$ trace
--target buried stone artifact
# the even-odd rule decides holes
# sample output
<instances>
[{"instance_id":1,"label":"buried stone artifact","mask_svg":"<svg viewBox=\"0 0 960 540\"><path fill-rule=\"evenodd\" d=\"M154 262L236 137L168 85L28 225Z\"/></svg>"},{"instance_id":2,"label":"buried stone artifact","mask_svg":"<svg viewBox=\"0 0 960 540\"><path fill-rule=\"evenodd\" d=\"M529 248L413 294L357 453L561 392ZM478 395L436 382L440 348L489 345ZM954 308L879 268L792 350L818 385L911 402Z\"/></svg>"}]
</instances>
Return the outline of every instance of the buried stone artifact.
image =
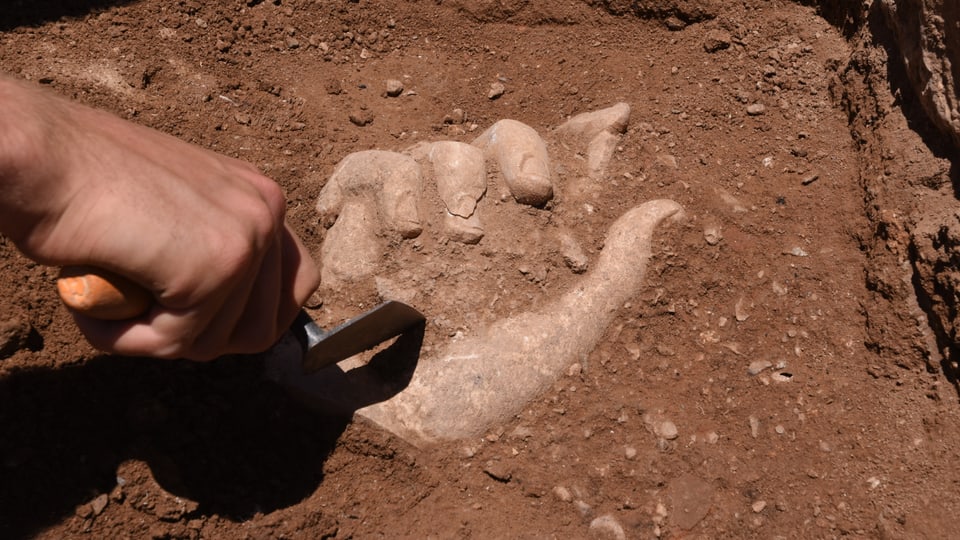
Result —
<instances>
[{"instance_id":1,"label":"buried stone artifact","mask_svg":"<svg viewBox=\"0 0 960 540\"><path fill-rule=\"evenodd\" d=\"M619 217L607 231L601 252L590 264L580 261L568 289L539 305L492 321L480 321L468 332L454 332L437 346L425 348L404 387L384 393L385 382L359 360L305 377L274 368L274 377L312 397L320 396L324 408L352 411L416 445L474 436L515 414L553 383L568 367L586 357L597 344L619 308L641 289L653 239L657 225L683 217L681 205L669 200L652 200L636 206ZM558 153L578 152L578 157L564 162L566 172L577 169L570 186L558 184L546 141L532 128L514 120L500 120L469 144L450 141L420 143L403 152L367 151L347 155L337 166L322 190L316 207L323 224L329 228L321 249L323 287L334 288L343 284L375 279L381 299L411 301L410 297L398 298L389 278L378 275L384 252L427 231L437 231L443 242L486 245L481 203L487 194L488 167L494 183L501 178L505 187L495 204L522 211L522 207L584 203L588 184L599 185L629 120L630 107L622 103L602 110L576 116L550 133L559 143L548 147ZM556 244L581 253L567 230L556 231ZM442 209L429 208L438 201Z\"/></svg>"}]
</instances>

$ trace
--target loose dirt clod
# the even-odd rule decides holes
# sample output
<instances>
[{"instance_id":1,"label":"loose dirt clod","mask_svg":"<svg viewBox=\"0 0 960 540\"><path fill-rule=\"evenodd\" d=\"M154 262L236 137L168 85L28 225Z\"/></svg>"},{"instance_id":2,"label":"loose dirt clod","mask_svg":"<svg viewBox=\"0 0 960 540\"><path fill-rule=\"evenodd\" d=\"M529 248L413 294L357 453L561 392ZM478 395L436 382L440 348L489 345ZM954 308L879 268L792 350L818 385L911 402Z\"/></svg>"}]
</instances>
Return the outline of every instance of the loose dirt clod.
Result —
<instances>
[{"instance_id":1,"label":"loose dirt clod","mask_svg":"<svg viewBox=\"0 0 960 540\"><path fill-rule=\"evenodd\" d=\"M0 318L0 360L7 358L26 346L31 327L28 320L23 314L15 313L9 313Z\"/></svg>"}]
</instances>

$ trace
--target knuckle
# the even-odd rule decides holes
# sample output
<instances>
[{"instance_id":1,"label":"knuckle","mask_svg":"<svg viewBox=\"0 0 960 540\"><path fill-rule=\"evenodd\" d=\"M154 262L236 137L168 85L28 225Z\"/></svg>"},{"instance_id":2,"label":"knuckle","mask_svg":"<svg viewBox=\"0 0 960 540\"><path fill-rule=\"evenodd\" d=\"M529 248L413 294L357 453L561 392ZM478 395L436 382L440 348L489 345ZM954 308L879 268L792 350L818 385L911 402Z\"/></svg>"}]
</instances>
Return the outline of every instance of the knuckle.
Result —
<instances>
[{"instance_id":1,"label":"knuckle","mask_svg":"<svg viewBox=\"0 0 960 540\"><path fill-rule=\"evenodd\" d=\"M276 222L281 222L286 210L286 195L280 186L271 180L267 179L267 182L261 192L268 207Z\"/></svg>"},{"instance_id":2,"label":"knuckle","mask_svg":"<svg viewBox=\"0 0 960 540\"><path fill-rule=\"evenodd\" d=\"M222 250L219 256L220 262L219 266L227 276L232 276L242 271L255 261L259 248L260 241L252 233L249 237L242 235L232 236L224 240L222 246Z\"/></svg>"},{"instance_id":3,"label":"knuckle","mask_svg":"<svg viewBox=\"0 0 960 540\"><path fill-rule=\"evenodd\" d=\"M273 180L267 177L255 170L254 169L248 177L250 183L256 191L264 206L267 211L268 217L275 223L280 223L285 213L286 207L286 196L282 188Z\"/></svg>"}]
</instances>

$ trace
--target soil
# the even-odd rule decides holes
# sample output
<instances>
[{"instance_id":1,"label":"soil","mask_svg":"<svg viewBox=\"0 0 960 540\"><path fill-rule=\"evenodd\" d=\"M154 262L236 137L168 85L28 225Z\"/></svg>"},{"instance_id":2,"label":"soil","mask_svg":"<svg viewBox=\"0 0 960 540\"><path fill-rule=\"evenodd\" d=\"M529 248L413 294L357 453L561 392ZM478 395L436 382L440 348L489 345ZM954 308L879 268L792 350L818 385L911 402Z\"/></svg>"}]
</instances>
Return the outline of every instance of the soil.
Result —
<instances>
[{"instance_id":1,"label":"soil","mask_svg":"<svg viewBox=\"0 0 960 540\"><path fill-rule=\"evenodd\" d=\"M709 2L624 2L218 0L48 1L0 7L0 69L58 93L257 165L286 189L290 221L317 255L326 231L313 209L320 188L342 157L364 149L402 150L419 141L470 140L497 120L511 117L546 133L572 115L626 101L632 107L631 122L602 184L592 186L587 204L563 193L543 209L521 207L489 190L488 237L475 246L447 244L427 230L419 243L405 239L385 264L416 261L406 272L427 272L436 287L413 298L428 319L425 344L437 344L475 318L498 318L542 304L577 280L545 231L570 228L591 259L602 249L604 231L618 216L646 200L669 197L685 206L686 222L659 232L645 285L620 311L598 347L513 418L478 438L419 449L372 425L311 410L262 376L262 357L231 357L206 364L101 356L85 343L54 294L56 270L31 263L0 237L0 536L7 538L672 538L951 537L960 503L960 412L957 388L915 288L899 213L949 181L950 165L881 42L865 36L866 22L841 11L776 0L745 0L719 8ZM376 287L362 283L323 292L309 311L324 325L342 320L376 299ZM497 239L514 239L515 249L483 250ZM399 97L384 92L390 79L404 83ZM491 99L496 82L505 92Z\"/></svg>"}]
</instances>

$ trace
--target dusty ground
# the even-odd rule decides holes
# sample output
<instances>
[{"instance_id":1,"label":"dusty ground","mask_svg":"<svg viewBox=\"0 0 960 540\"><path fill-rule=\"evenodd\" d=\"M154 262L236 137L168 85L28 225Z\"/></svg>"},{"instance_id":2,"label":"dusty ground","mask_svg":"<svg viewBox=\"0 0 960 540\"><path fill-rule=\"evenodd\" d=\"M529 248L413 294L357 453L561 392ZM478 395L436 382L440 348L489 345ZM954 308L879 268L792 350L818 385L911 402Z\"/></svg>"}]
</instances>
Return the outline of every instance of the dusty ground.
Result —
<instances>
[{"instance_id":1,"label":"dusty ground","mask_svg":"<svg viewBox=\"0 0 960 540\"><path fill-rule=\"evenodd\" d=\"M882 213L909 206L918 189L939 189L948 164L897 82L896 68L883 73L884 51L859 41L855 21L789 2L750 0L720 9L660 11L614 14L582 2L360 2L143 0L139 2L14 2L0 11L0 69L62 94L256 164L284 186L291 222L318 253L325 233L312 207L334 165L350 152L373 148L399 150L424 139L470 140L498 119L514 117L546 133L569 116L624 101L632 106L631 123L604 183L591 191L588 205L563 196L539 211L499 201L487 221L489 234L516 238L516 250L449 245L426 233L417 245L401 244L387 262L429 269L438 292L414 298L428 318L427 345L455 332L467 306L510 290L481 314L493 319L547 300L576 279L557 251L532 228L569 227L593 257L611 221L646 199L669 197L685 206L688 220L660 234L646 286L623 309L594 352L512 420L482 437L419 450L365 423L327 417L308 410L261 376L261 358L229 358L207 365L99 356L83 342L52 291L56 271L31 264L0 238L0 323L31 328L24 343L0 362L0 528L2 537L305 538L435 537L534 538L628 537L813 537L948 538L960 503L960 413L956 388L939 367L936 341L914 296L907 259ZM341 320L376 298L368 284L325 293L314 315L323 322ZM401 97L382 95L388 78L404 82ZM897 184L902 177L933 178L927 187ZM487 96L497 81L506 89L497 100ZM361 127L349 117L373 119Z\"/></svg>"}]
</instances>

